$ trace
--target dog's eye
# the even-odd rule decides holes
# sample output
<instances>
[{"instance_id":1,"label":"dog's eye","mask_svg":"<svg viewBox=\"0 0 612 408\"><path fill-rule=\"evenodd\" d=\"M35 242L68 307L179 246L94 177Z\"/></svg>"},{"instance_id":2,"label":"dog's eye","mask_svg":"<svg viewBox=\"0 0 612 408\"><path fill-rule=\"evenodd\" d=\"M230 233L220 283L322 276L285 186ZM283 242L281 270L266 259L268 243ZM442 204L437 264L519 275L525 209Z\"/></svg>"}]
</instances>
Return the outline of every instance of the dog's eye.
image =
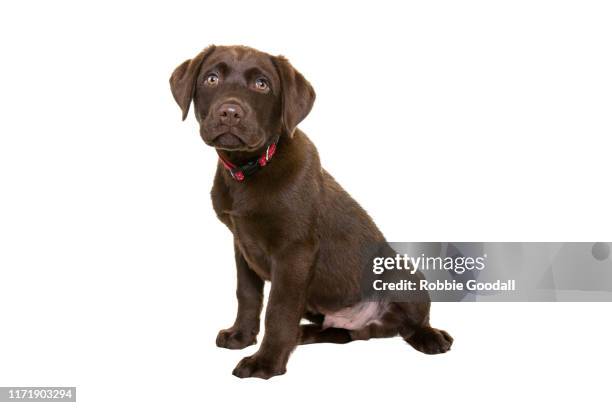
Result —
<instances>
[{"instance_id":1,"label":"dog's eye","mask_svg":"<svg viewBox=\"0 0 612 408\"><path fill-rule=\"evenodd\" d=\"M206 77L205 81L206 85L211 86L215 86L217 85L219 81L219 77L215 74L210 74Z\"/></svg>"},{"instance_id":2,"label":"dog's eye","mask_svg":"<svg viewBox=\"0 0 612 408\"><path fill-rule=\"evenodd\" d=\"M268 90L269 86L267 81L263 78L259 78L255 81L255 85L256 89L261 90L259 91L264 91Z\"/></svg>"}]
</instances>

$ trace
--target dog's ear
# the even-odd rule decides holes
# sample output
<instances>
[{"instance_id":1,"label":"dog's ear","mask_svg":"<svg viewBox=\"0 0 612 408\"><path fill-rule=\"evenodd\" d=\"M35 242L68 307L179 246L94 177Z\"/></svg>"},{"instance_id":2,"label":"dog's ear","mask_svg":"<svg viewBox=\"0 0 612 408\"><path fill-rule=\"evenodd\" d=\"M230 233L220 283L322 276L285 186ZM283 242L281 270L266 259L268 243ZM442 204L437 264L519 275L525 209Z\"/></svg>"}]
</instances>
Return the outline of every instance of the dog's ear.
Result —
<instances>
[{"instance_id":1,"label":"dog's ear","mask_svg":"<svg viewBox=\"0 0 612 408\"><path fill-rule=\"evenodd\" d=\"M316 95L314 89L310 84L289 62L286 58L282 56L272 58L281 80L282 110L282 115L283 125L288 136L292 137L296 127L311 111Z\"/></svg>"},{"instance_id":2,"label":"dog's ear","mask_svg":"<svg viewBox=\"0 0 612 408\"><path fill-rule=\"evenodd\" d=\"M182 110L182 119L185 120L189 111L189 108L195 92L195 82L201 66L205 59L215 50L215 46L211 45L200 52L197 56L192 59L186 60L175 69L170 78L170 84L172 93L175 100Z\"/></svg>"}]
</instances>

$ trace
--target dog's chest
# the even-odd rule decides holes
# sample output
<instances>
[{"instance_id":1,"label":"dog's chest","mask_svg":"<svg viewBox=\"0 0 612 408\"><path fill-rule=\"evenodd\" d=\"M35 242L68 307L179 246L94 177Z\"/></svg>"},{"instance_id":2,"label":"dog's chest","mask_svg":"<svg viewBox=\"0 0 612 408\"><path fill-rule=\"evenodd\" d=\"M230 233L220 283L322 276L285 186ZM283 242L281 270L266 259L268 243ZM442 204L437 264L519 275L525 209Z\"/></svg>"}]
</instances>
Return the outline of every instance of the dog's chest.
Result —
<instances>
[{"instance_id":1,"label":"dog's chest","mask_svg":"<svg viewBox=\"0 0 612 408\"><path fill-rule=\"evenodd\" d=\"M235 241L242 255L251 269L257 273L263 279L270 280L270 250L268 244L268 238L260 226L260 221L249 219L251 217L237 217L229 215L231 228L230 229L234 235Z\"/></svg>"},{"instance_id":2,"label":"dog's chest","mask_svg":"<svg viewBox=\"0 0 612 408\"><path fill-rule=\"evenodd\" d=\"M273 205L262 197L256 200L252 197L232 194L229 190L217 185L212 191L213 206L219 218L232 232L237 247L251 269L264 279L269 280L271 275L270 269L271 259L275 250L283 241L283 224L287 222L279 216Z\"/></svg>"}]
</instances>

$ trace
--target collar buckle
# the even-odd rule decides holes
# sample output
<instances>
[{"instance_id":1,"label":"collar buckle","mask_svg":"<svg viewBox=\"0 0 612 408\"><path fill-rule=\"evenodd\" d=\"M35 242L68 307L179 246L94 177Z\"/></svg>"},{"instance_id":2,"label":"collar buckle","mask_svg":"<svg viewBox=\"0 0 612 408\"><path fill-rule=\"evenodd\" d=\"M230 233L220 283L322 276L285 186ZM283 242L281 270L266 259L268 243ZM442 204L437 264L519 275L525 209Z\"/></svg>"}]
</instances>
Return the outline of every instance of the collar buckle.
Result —
<instances>
[{"instance_id":1,"label":"collar buckle","mask_svg":"<svg viewBox=\"0 0 612 408\"><path fill-rule=\"evenodd\" d=\"M233 179L239 182L244 181L246 177L255 174L260 168L265 167L275 154L278 141L268 145L265 152L258 159L250 161L240 166L233 163L223 157L221 153L217 151L220 160L224 167L230 174Z\"/></svg>"}]
</instances>

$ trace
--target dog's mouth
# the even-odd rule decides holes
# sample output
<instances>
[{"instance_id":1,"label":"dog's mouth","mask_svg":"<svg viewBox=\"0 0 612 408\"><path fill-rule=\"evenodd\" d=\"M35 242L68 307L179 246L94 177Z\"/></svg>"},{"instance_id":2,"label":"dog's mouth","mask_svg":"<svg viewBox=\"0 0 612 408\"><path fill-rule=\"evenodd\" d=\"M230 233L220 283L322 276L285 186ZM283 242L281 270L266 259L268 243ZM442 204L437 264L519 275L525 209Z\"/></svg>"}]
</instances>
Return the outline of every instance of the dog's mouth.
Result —
<instances>
[{"instance_id":1,"label":"dog's mouth","mask_svg":"<svg viewBox=\"0 0 612 408\"><path fill-rule=\"evenodd\" d=\"M225 129L221 129L217 132L212 134L202 136L206 144L217 149L229 151L253 151L261 148L262 144L266 140L259 140L255 143L249 143L251 138L247 135L242 134L235 132L235 130L231 128L227 128Z\"/></svg>"},{"instance_id":2,"label":"dog's mouth","mask_svg":"<svg viewBox=\"0 0 612 408\"><path fill-rule=\"evenodd\" d=\"M242 150L247 146L244 142L241 137L233 133L229 132L223 132L218 135L214 138L210 144L214 147L219 149L226 150Z\"/></svg>"}]
</instances>

